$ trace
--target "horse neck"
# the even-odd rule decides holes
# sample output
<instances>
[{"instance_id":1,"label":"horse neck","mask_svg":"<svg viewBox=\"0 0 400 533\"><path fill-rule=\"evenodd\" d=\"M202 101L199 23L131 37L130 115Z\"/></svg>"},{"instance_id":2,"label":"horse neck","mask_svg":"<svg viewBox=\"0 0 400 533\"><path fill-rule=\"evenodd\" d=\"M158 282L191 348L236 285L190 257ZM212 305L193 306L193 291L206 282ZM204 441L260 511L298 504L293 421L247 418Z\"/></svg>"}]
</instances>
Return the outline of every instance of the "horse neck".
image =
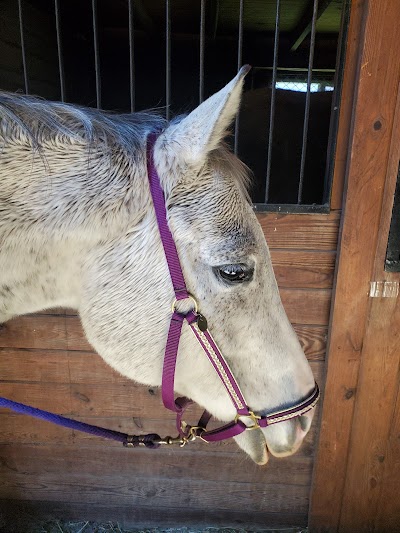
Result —
<instances>
[{"instance_id":1,"label":"horse neck","mask_svg":"<svg viewBox=\"0 0 400 533\"><path fill-rule=\"evenodd\" d=\"M12 316L55 306L78 308L81 297L81 282L84 265L97 263L118 244L140 240L145 225L147 236L154 224L148 224L147 214L151 212L151 202L147 176L145 148L129 158L116 151L109 154L93 147L89 159L86 147L71 144L70 146L44 147L41 156L26 155L26 148L9 145L3 157L4 165L0 166L0 208L5 211L0 223L0 286L6 282L16 297L8 302L2 316L0 308L0 322ZM33 280L34 284L28 281L21 288L21 280ZM16 298L24 304L16 304Z\"/></svg>"},{"instance_id":2,"label":"horse neck","mask_svg":"<svg viewBox=\"0 0 400 533\"><path fill-rule=\"evenodd\" d=\"M0 190L0 202L2 197L7 199L6 208L9 212L0 230L0 235L29 233L31 238L50 240L77 239L101 240L113 238L133 229L145 216L151 206L147 178L145 148L129 155L115 148L106 150L101 146L89 147L85 144L71 143L63 145L43 144L40 154L31 152L27 155L26 147L11 144L5 148L6 154L1 158L5 161L0 170L1 185Z\"/></svg>"}]
</instances>

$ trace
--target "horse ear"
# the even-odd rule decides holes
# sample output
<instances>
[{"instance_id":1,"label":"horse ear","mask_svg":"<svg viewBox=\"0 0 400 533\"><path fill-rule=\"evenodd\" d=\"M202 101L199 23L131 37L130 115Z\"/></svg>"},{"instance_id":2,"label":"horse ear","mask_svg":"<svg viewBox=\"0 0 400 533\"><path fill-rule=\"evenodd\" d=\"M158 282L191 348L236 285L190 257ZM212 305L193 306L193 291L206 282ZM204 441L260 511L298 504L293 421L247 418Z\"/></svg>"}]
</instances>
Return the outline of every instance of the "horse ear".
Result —
<instances>
[{"instance_id":1,"label":"horse ear","mask_svg":"<svg viewBox=\"0 0 400 533\"><path fill-rule=\"evenodd\" d=\"M170 125L160 138L160 145L169 151L172 149L180 160L190 164L202 163L209 152L216 148L225 135L227 129L238 112L244 79L251 67L247 65L241 68L236 77L221 90L210 97L202 103L179 123Z\"/></svg>"}]
</instances>

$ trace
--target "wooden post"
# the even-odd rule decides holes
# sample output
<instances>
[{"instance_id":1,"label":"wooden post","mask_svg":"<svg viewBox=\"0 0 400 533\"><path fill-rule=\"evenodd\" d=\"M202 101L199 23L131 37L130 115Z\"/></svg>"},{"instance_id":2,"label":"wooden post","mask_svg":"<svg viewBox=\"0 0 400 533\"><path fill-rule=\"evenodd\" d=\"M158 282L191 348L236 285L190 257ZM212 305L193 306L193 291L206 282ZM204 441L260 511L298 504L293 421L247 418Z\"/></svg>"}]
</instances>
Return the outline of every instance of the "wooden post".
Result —
<instances>
[{"instance_id":1,"label":"wooden post","mask_svg":"<svg viewBox=\"0 0 400 533\"><path fill-rule=\"evenodd\" d=\"M328 353L327 377L318 452L315 469L310 512L310 532L331 532L398 531L400 526L400 467L399 458L400 409L398 376L400 359L400 298L369 298L370 281L400 281L400 275L384 273L384 259L400 154L400 118L397 104L400 75L399 35L400 19L400 2L396 0L369 0L366 5L364 30L360 37L362 44L356 87L356 100L353 118L339 253Z\"/></svg>"}]
</instances>

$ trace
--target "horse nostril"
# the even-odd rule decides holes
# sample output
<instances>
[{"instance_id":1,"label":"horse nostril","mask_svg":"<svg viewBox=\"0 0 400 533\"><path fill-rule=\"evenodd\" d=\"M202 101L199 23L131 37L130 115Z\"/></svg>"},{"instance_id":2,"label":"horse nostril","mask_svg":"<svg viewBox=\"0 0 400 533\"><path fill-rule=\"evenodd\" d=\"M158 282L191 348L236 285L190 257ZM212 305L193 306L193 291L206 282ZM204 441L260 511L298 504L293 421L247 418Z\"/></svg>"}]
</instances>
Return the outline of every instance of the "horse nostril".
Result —
<instances>
[{"instance_id":1,"label":"horse nostril","mask_svg":"<svg viewBox=\"0 0 400 533\"><path fill-rule=\"evenodd\" d=\"M298 418L300 425L302 431L306 433L309 429L311 425L312 418L306 415L302 415L298 417Z\"/></svg>"}]
</instances>

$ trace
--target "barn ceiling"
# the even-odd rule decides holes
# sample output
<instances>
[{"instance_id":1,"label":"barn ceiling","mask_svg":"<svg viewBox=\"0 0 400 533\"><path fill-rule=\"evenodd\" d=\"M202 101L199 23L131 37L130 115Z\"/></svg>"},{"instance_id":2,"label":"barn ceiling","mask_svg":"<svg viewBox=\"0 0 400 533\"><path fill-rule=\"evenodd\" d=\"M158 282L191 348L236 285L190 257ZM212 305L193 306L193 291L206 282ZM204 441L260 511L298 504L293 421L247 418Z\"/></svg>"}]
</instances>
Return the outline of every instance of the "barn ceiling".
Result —
<instances>
[{"instance_id":1,"label":"barn ceiling","mask_svg":"<svg viewBox=\"0 0 400 533\"><path fill-rule=\"evenodd\" d=\"M237 32L240 0L207 0L206 7L209 25L214 27L215 34L224 35ZM273 32L275 25L276 0L244 0L244 31L251 32ZM198 33L200 6L199 0L189 2L185 0L170 0L173 30L185 33ZM313 0L281 0L281 32L294 32L311 19ZM325 33L339 33L343 0L320 0L317 31ZM161 27L165 21L165 0L144 0L134 3L139 20L145 24L154 24Z\"/></svg>"}]
</instances>

